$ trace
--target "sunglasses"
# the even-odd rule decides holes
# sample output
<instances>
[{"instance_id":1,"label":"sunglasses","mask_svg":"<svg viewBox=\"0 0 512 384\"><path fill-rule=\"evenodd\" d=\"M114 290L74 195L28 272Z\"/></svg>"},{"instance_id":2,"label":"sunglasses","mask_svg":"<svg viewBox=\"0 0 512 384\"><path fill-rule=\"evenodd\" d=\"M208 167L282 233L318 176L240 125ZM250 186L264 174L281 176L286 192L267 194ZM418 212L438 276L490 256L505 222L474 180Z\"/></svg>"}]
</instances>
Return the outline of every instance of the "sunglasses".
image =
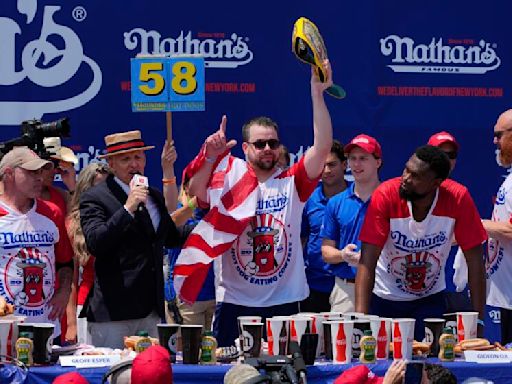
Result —
<instances>
[{"instance_id":1,"label":"sunglasses","mask_svg":"<svg viewBox=\"0 0 512 384\"><path fill-rule=\"evenodd\" d=\"M455 151L444 151L444 152L448 157L449 159L453 160L457 158L458 153Z\"/></svg>"},{"instance_id":2,"label":"sunglasses","mask_svg":"<svg viewBox=\"0 0 512 384\"><path fill-rule=\"evenodd\" d=\"M497 138L495 139L500 140L504 134L505 133L511 131L512 131L512 128L509 128L501 131L497 131L493 133L494 138Z\"/></svg>"},{"instance_id":3,"label":"sunglasses","mask_svg":"<svg viewBox=\"0 0 512 384\"><path fill-rule=\"evenodd\" d=\"M258 140L254 142L248 142L248 143L253 145L256 149L263 150L261 149L267 148L266 147L268 143L269 148L273 150L278 149L280 145L280 141L276 139L271 139L267 140Z\"/></svg>"}]
</instances>

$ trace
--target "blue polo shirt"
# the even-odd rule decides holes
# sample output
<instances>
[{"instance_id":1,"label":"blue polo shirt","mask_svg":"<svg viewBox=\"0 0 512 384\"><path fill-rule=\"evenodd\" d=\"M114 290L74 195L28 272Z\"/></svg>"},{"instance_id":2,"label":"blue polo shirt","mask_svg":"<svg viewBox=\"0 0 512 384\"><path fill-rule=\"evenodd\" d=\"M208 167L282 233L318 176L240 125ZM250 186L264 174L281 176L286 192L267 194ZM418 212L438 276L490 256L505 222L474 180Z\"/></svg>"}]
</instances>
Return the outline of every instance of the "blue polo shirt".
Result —
<instances>
[{"instance_id":1,"label":"blue polo shirt","mask_svg":"<svg viewBox=\"0 0 512 384\"><path fill-rule=\"evenodd\" d=\"M316 291L327 293L331 292L334 285L334 276L329 268L330 266L323 261L321 251L322 238L320 237L320 233L324 217L325 208L329 200L323 193L322 183L320 182L306 203L303 210L301 232L301 238L307 238L303 254L304 256L306 277L310 288Z\"/></svg>"},{"instance_id":2,"label":"blue polo shirt","mask_svg":"<svg viewBox=\"0 0 512 384\"><path fill-rule=\"evenodd\" d=\"M337 249L342 249L348 244L352 243L357 245L359 251L362 243L359 240L359 235L370 200L363 202L354 192L354 183L352 183L345 191L331 198L326 207L322 229L320 235L322 239L326 238L335 241ZM355 278L356 269L349 266L346 262L336 264L329 264L329 268L334 275L342 279Z\"/></svg>"}]
</instances>

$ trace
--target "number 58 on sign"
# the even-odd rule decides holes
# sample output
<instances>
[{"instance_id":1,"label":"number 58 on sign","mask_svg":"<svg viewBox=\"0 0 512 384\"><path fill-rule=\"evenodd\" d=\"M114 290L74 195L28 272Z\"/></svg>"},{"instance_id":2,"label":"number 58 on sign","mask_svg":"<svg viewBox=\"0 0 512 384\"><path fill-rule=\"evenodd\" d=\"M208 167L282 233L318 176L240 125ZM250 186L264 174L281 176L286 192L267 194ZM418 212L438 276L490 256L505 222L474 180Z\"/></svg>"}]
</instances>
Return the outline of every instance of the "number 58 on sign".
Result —
<instances>
[{"instance_id":1,"label":"number 58 on sign","mask_svg":"<svg viewBox=\"0 0 512 384\"><path fill-rule=\"evenodd\" d=\"M132 111L137 112L187 111L205 111L205 90L204 59L197 57L178 57L174 58L158 57L140 57L131 59L131 81Z\"/></svg>"}]
</instances>

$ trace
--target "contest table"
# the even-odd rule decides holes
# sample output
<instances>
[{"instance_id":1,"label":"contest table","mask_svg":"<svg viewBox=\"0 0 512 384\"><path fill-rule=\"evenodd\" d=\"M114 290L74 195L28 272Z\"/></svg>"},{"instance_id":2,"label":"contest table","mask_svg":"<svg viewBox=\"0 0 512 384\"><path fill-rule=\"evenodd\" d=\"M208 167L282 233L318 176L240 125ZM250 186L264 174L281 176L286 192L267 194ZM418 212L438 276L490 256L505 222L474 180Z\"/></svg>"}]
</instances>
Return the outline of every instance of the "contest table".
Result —
<instances>
[{"instance_id":1,"label":"contest table","mask_svg":"<svg viewBox=\"0 0 512 384\"><path fill-rule=\"evenodd\" d=\"M496 384L501 383L512 383L512 364L497 364L493 363L485 364L469 363L462 360L449 363L442 363L456 375L460 383L470 377L478 377L490 380ZM190 365L174 364L173 369L173 383L180 384L223 383L223 378L225 374L233 365L224 364L211 366ZM308 367L308 383L331 383L345 370L357 364L338 365L322 363ZM61 374L75 370L71 368L65 368L58 365L45 367L30 367L25 384L37 384L50 383ZM103 374L108 370L104 368L90 368L77 370L92 384L100 384ZM391 359L367 365L377 376L383 376L391 363ZM438 359L430 359L426 362L439 363ZM7 384L0 376L0 383Z\"/></svg>"}]
</instances>

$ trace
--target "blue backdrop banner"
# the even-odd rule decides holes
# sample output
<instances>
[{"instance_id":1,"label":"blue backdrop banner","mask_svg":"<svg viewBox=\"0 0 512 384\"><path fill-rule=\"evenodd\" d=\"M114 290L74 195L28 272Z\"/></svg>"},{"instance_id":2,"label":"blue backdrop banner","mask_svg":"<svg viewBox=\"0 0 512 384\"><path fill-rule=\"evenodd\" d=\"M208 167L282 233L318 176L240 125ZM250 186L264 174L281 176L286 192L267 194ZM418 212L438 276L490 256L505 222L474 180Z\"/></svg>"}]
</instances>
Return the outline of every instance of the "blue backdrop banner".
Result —
<instances>
[{"instance_id":1,"label":"blue backdrop banner","mask_svg":"<svg viewBox=\"0 0 512 384\"><path fill-rule=\"evenodd\" d=\"M191 160L208 134L216 130L223 113L228 116L227 136L241 141L241 125L253 116L268 115L279 123L281 140L288 146L294 162L312 142L312 119L309 90L309 67L297 60L291 50L292 26L303 15L316 23L324 38L334 72L334 80L348 92L345 100L327 97L333 121L335 137L345 142L362 132L375 136L382 143L384 164L381 175L385 179L401 174L405 162L417 146L426 143L431 134L444 130L453 134L460 144L460 153L453 177L469 188L483 217L490 217L493 196L506 172L496 164L491 131L498 115L511 105L510 84L512 45L508 28L512 2L497 0L490 5L474 0L416 2L397 0L393 2L371 1L334 1L320 6L314 1L297 0L293 2L263 1L181 2L157 1L2 0L0 7L0 141L20 135L20 122L33 118L49 121L69 115L73 134L63 144L73 148L79 157L79 170L104 150L103 136L114 132L141 129L145 142L158 148L148 152L147 176L155 184L159 184L161 174L159 157L166 131L164 113L134 113L131 105L130 60L138 55L196 55L204 58L205 111L173 112L173 131L179 157L176 166L179 171ZM235 154L242 155L239 145Z\"/></svg>"}]
</instances>

